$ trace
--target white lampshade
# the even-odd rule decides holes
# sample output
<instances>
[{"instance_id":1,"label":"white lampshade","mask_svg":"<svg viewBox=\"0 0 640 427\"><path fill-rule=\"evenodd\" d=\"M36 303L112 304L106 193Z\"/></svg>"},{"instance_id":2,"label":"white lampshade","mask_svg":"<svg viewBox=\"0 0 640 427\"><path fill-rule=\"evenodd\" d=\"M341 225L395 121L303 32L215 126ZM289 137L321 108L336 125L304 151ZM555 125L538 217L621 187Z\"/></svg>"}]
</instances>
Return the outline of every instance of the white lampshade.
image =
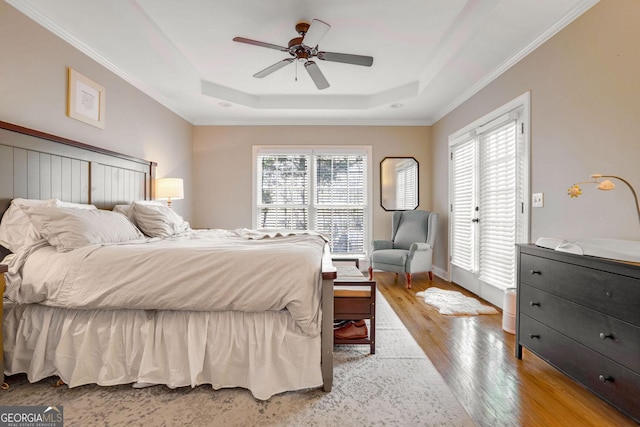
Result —
<instances>
[{"instance_id":1,"label":"white lampshade","mask_svg":"<svg viewBox=\"0 0 640 427\"><path fill-rule=\"evenodd\" d=\"M183 179L179 178L162 178L156 180L156 199L167 200L170 207L172 199L184 199L184 194Z\"/></svg>"}]
</instances>

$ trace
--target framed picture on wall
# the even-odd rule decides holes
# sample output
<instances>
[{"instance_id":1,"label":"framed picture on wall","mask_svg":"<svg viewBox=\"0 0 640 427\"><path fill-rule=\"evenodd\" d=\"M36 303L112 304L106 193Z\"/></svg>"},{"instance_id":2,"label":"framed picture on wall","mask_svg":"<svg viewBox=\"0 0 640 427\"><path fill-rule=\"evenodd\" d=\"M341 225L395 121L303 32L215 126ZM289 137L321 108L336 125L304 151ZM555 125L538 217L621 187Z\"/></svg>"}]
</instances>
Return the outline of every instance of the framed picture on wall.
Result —
<instances>
[{"instance_id":1,"label":"framed picture on wall","mask_svg":"<svg viewBox=\"0 0 640 427\"><path fill-rule=\"evenodd\" d=\"M105 89L93 81L71 68L68 68L67 116L79 120L102 129L105 127Z\"/></svg>"}]
</instances>

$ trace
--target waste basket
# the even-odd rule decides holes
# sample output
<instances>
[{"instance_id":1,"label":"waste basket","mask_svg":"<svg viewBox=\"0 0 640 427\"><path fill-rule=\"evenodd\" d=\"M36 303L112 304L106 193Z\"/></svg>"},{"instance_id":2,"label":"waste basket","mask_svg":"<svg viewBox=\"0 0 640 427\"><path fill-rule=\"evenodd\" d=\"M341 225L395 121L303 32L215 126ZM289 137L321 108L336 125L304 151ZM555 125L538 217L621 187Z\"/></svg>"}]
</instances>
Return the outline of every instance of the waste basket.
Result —
<instances>
[{"instance_id":1,"label":"waste basket","mask_svg":"<svg viewBox=\"0 0 640 427\"><path fill-rule=\"evenodd\" d=\"M516 288L509 288L504 291L503 310L503 315L502 326L503 330L511 334L515 334L516 318Z\"/></svg>"}]
</instances>

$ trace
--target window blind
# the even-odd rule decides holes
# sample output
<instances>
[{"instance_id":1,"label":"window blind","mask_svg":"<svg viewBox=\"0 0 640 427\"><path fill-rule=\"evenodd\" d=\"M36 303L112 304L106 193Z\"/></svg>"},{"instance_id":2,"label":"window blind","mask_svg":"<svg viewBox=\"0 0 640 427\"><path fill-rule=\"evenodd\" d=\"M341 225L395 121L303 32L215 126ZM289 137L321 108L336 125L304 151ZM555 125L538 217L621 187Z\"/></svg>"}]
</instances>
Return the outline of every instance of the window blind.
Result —
<instances>
[{"instance_id":1,"label":"window blind","mask_svg":"<svg viewBox=\"0 0 640 427\"><path fill-rule=\"evenodd\" d=\"M452 159L451 220L451 231L452 235L451 262L459 267L468 271L474 271L474 245L475 237L473 221L474 213L475 173L476 153L474 141L471 139L466 142L458 144L452 149Z\"/></svg>"},{"instance_id":2,"label":"window blind","mask_svg":"<svg viewBox=\"0 0 640 427\"><path fill-rule=\"evenodd\" d=\"M517 144L516 120L512 120L480 135L479 184L479 219L480 234L479 249L480 262L479 279L499 288L505 289L512 286L515 282L515 258L514 254L517 232L516 220L517 216L516 212L518 191L517 184L518 179L516 150Z\"/></svg>"},{"instance_id":3,"label":"window blind","mask_svg":"<svg viewBox=\"0 0 640 427\"><path fill-rule=\"evenodd\" d=\"M275 155L263 154L258 156L258 164L260 188L258 205L259 209L259 228L308 229L309 208L308 204L309 196L309 156L301 154L295 155L279 154Z\"/></svg>"},{"instance_id":4,"label":"window blind","mask_svg":"<svg viewBox=\"0 0 640 427\"><path fill-rule=\"evenodd\" d=\"M365 250L364 234L365 226L365 207L366 195L365 158L361 155L356 155L336 154L338 155L323 155L315 156L316 165L315 200L315 229L329 238L332 253L355 254L364 254Z\"/></svg>"}]
</instances>

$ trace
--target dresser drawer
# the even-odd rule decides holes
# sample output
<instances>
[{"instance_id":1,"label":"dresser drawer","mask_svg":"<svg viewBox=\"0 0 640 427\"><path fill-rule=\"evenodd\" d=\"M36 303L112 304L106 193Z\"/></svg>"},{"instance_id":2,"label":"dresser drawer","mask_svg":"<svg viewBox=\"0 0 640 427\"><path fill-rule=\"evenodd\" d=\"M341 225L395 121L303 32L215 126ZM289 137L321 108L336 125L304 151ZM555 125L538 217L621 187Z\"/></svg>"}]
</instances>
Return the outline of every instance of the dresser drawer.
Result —
<instances>
[{"instance_id":1,"label":"dresser drawer","mask_svg":"<svg viewBox=\"0 0 640 427\"><path fill-rule=\"evenodd\" d=\"M579 303L585 306L604 312L622 320L635 324L640 326L640 280L621 275L527 254L520 254L520 282Z\"/></svg>"},{"instance_id":2,"label":"dresser drawer","mask_svg":"<svg viewBox=\"0 0 640 427\"><path fill-rule=\"evenodd\" d=\"M640 421L640 375L591 350L525 315L520 315L520 344L524 346L543 359L588 388L615 406L636 419Z\"/></svg>"},{"instance_id":3,"label":"dresser drawer","mask_svg":"<svg viewBox=\"0 0 640 427\"><path fill-rule=\"evenodd\" d=\"M519 289L520 307L520 312L556 330L605 356L613 359L624 366L640 374L640 328L620 320L530 286L522 284Z\"/></svg>"}]
</instances>

